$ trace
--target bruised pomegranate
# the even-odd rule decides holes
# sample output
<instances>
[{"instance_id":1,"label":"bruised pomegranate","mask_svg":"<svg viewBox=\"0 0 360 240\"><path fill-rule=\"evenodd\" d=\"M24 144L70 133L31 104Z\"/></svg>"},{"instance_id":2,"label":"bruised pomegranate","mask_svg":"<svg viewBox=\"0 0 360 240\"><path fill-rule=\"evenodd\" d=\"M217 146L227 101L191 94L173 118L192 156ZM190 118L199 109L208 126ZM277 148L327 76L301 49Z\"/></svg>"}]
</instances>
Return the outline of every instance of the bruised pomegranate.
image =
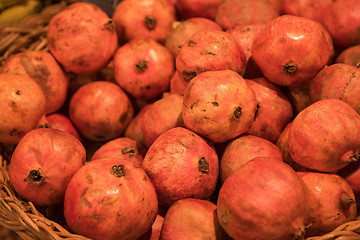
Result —
<instances>
[{"instance_id":1,"label":"bruised pomegranate","mask_svg":"<svg viewBox=\"0 0 360 240\"><path fill-rule=\"evenodd\" d=\"M150 100L154 99L160 96L162 92L169 90L170 79L174 72L174 60L168 49L153 39L145 37L137 37L122 45L116 52L114 56L114 73L115 79L122 89L123 89L135 98Z\"/></svg>"},{"instance_id":2,"label":"bruised pomegranate","mask_svg":"<svg viewBox=\"0 0 360 240\"><path fill-rule=\"evenodd\" d=\"M118 39L113 22L103 10L94 4L85 2L77 2L66 7L65 9L53 16L48 25L47 34L48 47L50 51L54 56L58 62L70 71L76 74L90 74L95 72L106 66L113 55L117 47L117 43Z\"/></svg>"},{"instance_id":3,"label":"bruised pomegranate","mask_svg":"<svg viewBox=\"0 0 360 240\"><path fill-rule=\"evenodd\" d=\"M141 36L151 38L162 43L164 43L172 28L172 25L176 18L174 5L169 2L169 0L125 0L119 2L115 9L112 17L116 28L116 32L119 37L120 43L125 43L134 38Z\"/></svg>"},{"instance_id":4,"label":"bruised pomegranate","mask_svg":"<svg viewBox=\"0 0 360 240\"><path fill-rule=\"evenodd\" d=\"M185 90L182 111L182 115L185 126L191 130L215 143L225 142L238 136L246 132L254 121L257 101L255 94L246 81L237 73L231 70L223 70L219 71L209 71L201 73L192 79L188 84Z\"/></svg>"},{"instance_id":5,"label":"bruised pomegranate","mask_svg":"<svg viewBox=\"0 0 360 240\"><path fill-rule=\"evenodd\" d=\"M158 211L158 203L156 193L154 187L145 172L138 165L126 160L113 158L105 158L91 161L78 170L71 180L66 190L64 201L64 213L67 224L73 232L89 238L97 240L112 239L137 239L150 230Z\"/></svg>"},{"instance_id":6,"label":"bruised pomegranate","mask_svg":"<svg viewBox=\"0 0 360 240\"><path fill-rule=\"evenodd\" d=\"M91 159L92 161L96 159L111 158L116 158L125 160L130 161L140 166L142 165L143 157L145 156L146 150L145 148L134 140L126 137L120 137L107 142L99 147L94 153Z\"/></svg>"},{"instance_id":7,"label":"bruised pomegranate","mask_svg":"<svg viewBox=\"0 0 360 240\"><path fill-rule=\"evenodd\" d=\"M211 20L215 20L219 5L220 5L222 0L177 0L175 4L176 9L179 17L181 19L189 19L195 17L201 17L206 18Z\"/></svg>"},{"instance_id":8,"label":"bruised pomegranate","mask_svg":"<svg viewBox=\"0 0 360 240\"><path fill-rule=\"evenodd\" d=\"M335 63L324 68L313 78L311 82L309 91L309 95L311 102L315 102L322 99L327 99L332 98L341 100L347 103L351 106L360 114L360 101L358 97L359 92L360 88L360 69L354 66L348 64L342 63Z\"/></svg>"},{"instance_id":9,"label":"bruised pomegranate","mask_svg":"<svg viewBox=\"0 0 360 240\"><path fill-rule=\"evenodd\" d=\"M37 127L40 120L45 117L46 109L46 98L40 86L31 78L29 76L9 73L2 73L0 76L0 107L1 111L0 126L0 142L7 144L17 144L23 136L31 130Z\"/></svg>"},{"instance_id":10,"label":"bruised pomegranate","mask_svg":"<svg viewBox=\"0 0 360 240\"><path fill-rule=\"evenodd\" d=\"M187 82L202 72L208 71L227 70L232 70L242 75L244 73L246 65L246 60L244 52L233 37L227 32L211 29L206 29L197 32L192 35L181 48L176 58L176 69L179 73L180 78Z\"/></svg>"},{"instance_id":11,"label":"bruised pomegranate","mask_svg":"<svg viewBox=\"0 0 360 240\"><path fill-rule=\"evenodd\" d=\"M360 43L359 45L355 45L347 48L340 52L335 61L337 63L343 63L358 67L359 69L360 67Z\"/></svg>"},{"instance_id":12,"label":"bruised pomegranate","mask_svg":"<svg viewBox=\"0 0 360 240\"><path fill-rule=\"evenodd\" d=\"M218 240L229 239L224 231L219 224L216 217L216 205L208 200L204 200L191 198L185 198L177 201L167 210L161 231L161 240L172 240L195 239L201 239Z\"/></svg>"},{"instance_id":13,"label":"bruised pomegranate","mask_svg":"<svg viewBox=\"0 0 360 240\"><path fill-rule=\"evenodd\" d=\"M305 184L291 167L276 158L268 157L257 157L247 163L238 169L231 175L227 179L221 187L219 192L217 206L217 214L220 224L230 237L235 240L246 239L268 240L291 239L304 239L306 221L309 211L309 194Z\"/></svg>"},{"instance_id":14,"label":"bruised pomegranate","mask_svg":"<svg viewBox=\"0 0 360 240\"><path fill-rule=\"evenodd\" d=\"M68 77L51 54L45 51L30 51L30 50L15 54L6 60L2 65L1 72L6 73L24 74L27 75L38 83L41 87L46 98L46 114L49 114L59 110L65 102L67 96L67 92L69 81Z\"/></svg>"},{"instance_id":15,"label":"bruised pomegranate","mask_svg":"<svg viewBox=\"0 0 360 240\"><path fill-rule=\"evenodd\" d=\"M105 81L94 81L83 86L76 91L70 100L69 107L69 117L75 126L85 138L95 141L106 141L117 137L121 135L132 118L134 113L133 107L128 97L120 87L114 83Z\"/></svg>"},{"instance_id":16,"label":"bruised pomegranate","mask_svg":"<svg viewBox=\"0 0 360 240\"><path fill-rule=\"evenodd\" d=\"M333 230L337 227L344 223L355 220L357 216L357 205L356 205L354 193L349 184L343 178L336 174L313 172L307 171L309 172L297 172L306 185L310 193L310 210L308 222L308 227L306 233L307 236L316 236L325 234Z\"/></svg>"},{"instance_id":17,"label":"bruised pomegranate","mask_svg":"<svg viewBox=\"0 0 360 240\"><path fill-rule=\"evenodd\" d=\"M175 127L160 135L150 147L145 156L143 162L142 167L146 172L154 186L158 196L159 204L165 208L169 207L178 200L191 197L194 198L208 200L215 190L219 172L219 167L218 158L214 149L202 138L193 132L183 127Z\"/></svg>"},{"instance_id":18,"label":"bruised pomegranate","mask_svg":"<svg viewBox=\"0 0 360 240\"><path fill-rule=\"evenodd\" d=\"M282 161L283 159L281 150L273 143L265 139L255 136L249 135L245 135L237 138L229 142L226 146L223 152L220 162L220 173L221 183L224 183L227 178L236 170L251 160L256 157L271 157L276 158Z\"/></svg>"},{"instance_id":19,"label":"bruised pomegranate","mask_svg":"<svg viewBox=\"0 0 360 240\"><path fill-rule=\"evenodd\" d=\"M208 29L223 30L216 22L204 17L193 17L187 19L183 21L179 21L175 22L173 28L166 39L165 45L170 51L175 58L176 58L181 48L188 39L195 33L201 30Z\"/></svg>"},{"instance_id":20,"label":"bruised pomegranate","mask_svg":"<svg viewBox=\"0 0 360 240\"><path fill-rule=\"evenodd\" d=\"M9 173L10 181L16 192L24 199L33 203L38 206L47 206L63 202L66 188L72 177L79 168L85 164L86 157L85 148L77 138L70 133L56 129L46 128L38 128L30 131L20 140L13 153L9 166Z\"/></svg>"},{"instance_id":21,"label":"bruised pomegranate","mask_svg":"<svg viewBox=\"0 0 360 240\"><path fill-rule=\"evenodd\" d=\"M323 99L312 104L300 112L294 119L289 133L288 140L289 151L292 159L300 165L309 169L324 172L334 173L352 162L357 161L360 150L360 143L358 139L360 134L360 116L351 106L343 101L336 99Z\"/></svg>"},{"instance_id":22,"label":"bruised pomegranate","mask_svg":"<svg viewBox=\"0 0 360 240\"><path fill-rule=\"evenodd\" d=\"M66 131L72 134L80 141L82 141L82 137L80 135L78 131L73 124L69 118L69 117L66 116L60 113L53 113L51 114L46 116L46 119L49 124L51 128L56 129L63 130L61 131Z\"/></svg>"},{"instance_id":23,"label":"bruised pomegranate","mask_svg":"<svg viewBox=\"0 0 360 240\"><path fill-rule=\"evenodd\" d=\"M332 54L332 47L326 35L326 30L319 22L302 17L291 15L282 15L269 22L254 39L252 47L252 56L255 62L259 67L266 79L278 85L287 86L300 86L311 80L328 62Z\"/></svg>"}]
</instances>

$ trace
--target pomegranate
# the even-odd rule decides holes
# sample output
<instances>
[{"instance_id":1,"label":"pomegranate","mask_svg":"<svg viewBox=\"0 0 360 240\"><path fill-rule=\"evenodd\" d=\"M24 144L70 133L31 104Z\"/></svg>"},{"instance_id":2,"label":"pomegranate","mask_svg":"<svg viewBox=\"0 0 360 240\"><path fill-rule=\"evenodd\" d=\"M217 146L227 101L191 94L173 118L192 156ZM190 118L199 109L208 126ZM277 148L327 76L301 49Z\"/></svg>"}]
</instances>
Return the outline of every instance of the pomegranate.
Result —
<instances>
[{"instance_id":1,"label":"pomegranate","mask_svg":"<svg viewBox=\"0 0 360 240\"><path fill-rule=\"evenodd\" d=\"M209 71L201 73L191 80L188 84L185 91L182 110L182 115L185 126L191 130L215 143L225 142L238 136L246 132L254 121L257 101L255 94L248 84L246 80L242 78L239 74L231 70L222 70L218 71Z\"/></svg>"},{"instance_id":2,"label":"pomegranate","mask_svg":"<svg viewBox=\"0 0 360 240\"><path fill-rule=\"evenodd\" d=\"M264 78L256 78L247 80L250 87L254 92L256 96L257 104L257 108L256 112L255 119L247 133L253 135L264 138L272 142L276 141L285 125L292 119L293 115L293 111L292 106L290 102L278 86L270 82Z\"/></svg>"},{"instance_id":3,"label":"pomegranate","mask_svg":"<svg viewBox=\"0 0 360 240\"><path fill-rule=\"evenodd\" d=\"M130 121L124 132L124 137L126 137L134 140L143 146L145 146L145 142L141 126L143 122L142 119L145 113L150 106L150 104L149 104L140 109L140 110Z\"/></svg>"},{"instance_id":4,"label":"pomegranate","mask_svg":"<svg viewBox=\"0 0 360 240\"><path fill-rule=\"evenodd\" d=\"M7 144L17 144L23 136L31 130L37 127L39 122L44 118L46 111L46 98L40 86L31 78L29 76L9 73L2 73L0 76L0 107L2 116L0 119L0 142Z\"/></svg>"},{"instance_id":5,"label":"pomegranate","mask_svg":"<svg viewBox=\"0 0 360 240\"><path fill-rule=\"evenodd\" d=\"M158 41L163 44L172 28L172 24L176 19L175 6L167 0L125 0L119 2L115 9L112 17L116 27L116 32L119 37L119 40L121 44L125 43L134 38L139 36L148 37Z\"/></svg>"},{"instance_id":6,"label":"pomegranate","mask_svg":"<svg viewBox=\"0 0 360 240\"><path fill-rule=\"evenodd\" d=\"M220 189L218 197L217 210L217 214L220 224L230 237L235 240L240 239L274 240L283 239L303 239L305 232L305 222L309 213L309 193L303 181L290 166L276 158L268 157L256 157L238 169L229 176Z\"/></svg>"},{"instance_id":7,"label":"pomegranate","mask_svg":"<svg viewBox=\"0 0 360 240\"><path fill-rule=\"evenodd\" d=\"M102 145L96 150L92 156L91 160L107 158L116 158L125 160L130 161L141 166L142 164L143 158L145 155L146 151L145 147L141 145L134 140L126 137L120 137L109 141Z\"/></svg>"},{"instance_id":8,"label":"pomegranate","mask_svg":"<svg viewBox=\"0 0 360 240\"><path fill-rule=\"evenodd\" d=\"M187 83L183 81L182 80L180 77L178 72L176 70L170 80L170 90L169 88L170 93L178 94L180 95L184 95L185 90Z\"/></svg>"},{"instance_id":9,"label":"pomegranate","mask_svg":"<svg viewBox=\"0 0 360 240\"><path fill-rule=\"evenodd\" d=\"M201 17L206 18L211 20L215 20L219 5L221 4L222 0L177 0L175 4L176 9L179 17L177 18L183 19L187 19L195 17Z\"/></svg>"},{"instance_id":10,"label":"pomegranate","mask_svg":"<svg viewBox=\"0 0 360 240\"><path fill-rule=\"evenodd\" d=\"M167 91L169 88L170 80L174 72L174 60L168 49L156 41L150 38L141 37L137 37L122 45L116 52L114 56L114 74L116 82L123 89L133 97L148 100L154 99L161 96L162 92Z\"/></svg>"},{"instance_id":11,"label":"pomegranate","mask_svg":"<svg viewBox=\"0 0 360 240\"><path fill-rule=\"evenodd\" d=\"M338 171L338 175L339 175L346 180L346 181L351 187L355 195L355 198L357 202L360 200L360 162L358 161L357 161L347 165L347 166L343 168ZM359 207L358 204L357 207Z\"/></svg>"},{"instance_id":12,"label":"pomegranate","mask_svg":"<svg viewBox=\"0 0 360 240\"><path fill-rule=\"evenodd\" d=\"M73 232L89 238L97 240L112 239L137 239L151 229L152 224L157 216L158 204L156 193L154 187L143 169L129 161L121 159L111 158L90 161L76 172L72 178L66 189L64 201L64 214L67 224Z\"/></svg>"},{"instance_id":13,"label":"pomegranate","mask_svg":"<svg viewBox=\"0 0 360 240\"><path fill-rule=\"evenodd\" d=\"M236 170L251 160L256 157L271 157L279 159L281 161L283 161L282 153L280 149L273 143L265 139L255 136L249 135L245 135L237 138L229 142L226 146L222 155L220 162L220 175L221 183L224 183L227 178Z\"/></svg>"},{"instance_id":14,"label":"pomegranate","mask_svg":"<svg viewBox=\"0 0 360 240\"><path fill-rule=\"evenodd\" d=\"M207 18L201 17L193 17L187 19L183 21L178 21L174 22L173 28L166 39L165 45L170 51L175 59L177 56L179 51L186 41L195 33L201 30L208 29L222 30L222 28L214 21Z\"/></svg>"},{"instance_id":15,"label":"pomegranate","mask_svg":"<svg viewBox=\"0 0 360 240\"><path fill-rule=\"evenodd\" d=\"M311 80L328 62L332 54L332 49L329 40L326 36L326 30L319 22L302 17L291 15L282 15L269 22L254 39L252 47L252 57L261 70L265 78L278 85L287 86L300 86Z\"/></svg>"},{"instance_id":16,"label":"pomegranate","mask_svg":"<svg viewBox=\"0 0 360 240\"><path fill-rule=\"evenodd\" d=\"M46 98L46 114L49 114L59 110L64 105L67 94L69 79L66 73L62 69L51 54L45 51L32 51L28 50L20 53L15 54L8 58L3 64L1 70L2 73L8 73L23 74L27 75L38 83L41 87Z\"/></svg>"},{"instance_id":17,"label":"pomegranate","mask_svg":"<svg viewBox=\"0 0 360 240\"><path fill-rule=\"evenodd\" d=\"M347 48L340 52L335 61L337 63L343 63L358 67L359 69L360 67L360 43L359 45L355 45Z\"/></svg>"},{"instance_id":18,"label":"pomegranate","mask_svg":"<svg viewBox=\"0 0 360 240\"><path fill-rule=\"evenodd\" d=\"M87 84L78 89L71 98L69 105L69 117L75 126L85 138L96 141L106 141L117 137L122 134L132 118L134 113L133 107L128 97L120 87L114 83L105 81L95 81Z\"/></svg>"},{"instance_id":19,"label":"pomegranate","mask_svg":"<svg viewBox=\"0 0 360 240\"><path fill-rule=\"evenodd\" d=\"M216 213L216 205L208 200L204 200L191 198L185 198L177 201L167 210L161 231L161 239L164 240L202 239L217 240L226 239L230 239L220 226L218 220L213 218Z\"/></svg>"},{"instance_id":20,"label":"pomegranate","mask_svg":"<svg viewBox=\"0 0 360 240\"><path fill-rule=\"evenodd\" d=\"M105 67L113 55L117 47L118 39L113 22L103 10L94 4L85 2L77 2L66 7L65 9L53 16L48 25L47 34L48 47L51 52L59 63L71 72L78 74L91 74Z\"/></svg>"},{"instance_id":21,"label":"pomegranate","mask_svg":"<svg viewBox=\"0 0 360 240\"><path fill-rule=\"evenodd\" d=\"M309 91L309 95L311 102L315 102L322 99L329 99L329 98L342 100L347 103L351 106L360 114L360 102L358 99L358 95L360 88L360 69L354 66L348 64L342 63L336 63L331 65L327 66L323 69L312 79Z\"/></svg>"},{"instance_id":22,"label":"pomegranate","mask_svg":"<svg viewBox=\"0 0 360 240\"><path fill-rule=\"evenodd\" d=\"M180 50L176 58L176 69L179 73L180 78L187 82L200 73L205 71L228 70L232 70L242 75L244 73L246 65L246 59L243 51L231 34L223 31L208 29L195 32L186 42Z\"/></svg>"},{"instance_id":23,"label":"pomegranate","mask_svg":"<svg viewBox=\"0 0 360 240\"><path fill-rule=\"evenodd\" d=\"M325 234L333 230L340 225L349 221L354 221L357 216L357 207L353 191L348 183L343 178L336 174L313 172L307 171L309 172L299 172L297 173L305 183L310 193L310 210L308 222L308 227L306 233L307 236L316 236Z\"/></svg>"},{"instance_id":24,"label":"pomegranate","mask_svg":"<svg viewBox=\"0 0 360 240\"><path fill-rule=\"evenodd\" d=\"M51 128L56 129L63 130L61 131L66 131L74 135L78 140L82 142L82 138L77 130L69 118L70 117L63 115L65 114L57 113L53 113L51 114L46 116L46 119L49 124Z\"/></svg>"},{"instance_id":25,"label":"pomegranate","mask_svg":"<svg viewBox=\"0 0 360 240\"><path fill-rule=\"evenodd\" d=\"M10 181L16 192L24 199L33 203L37 206L47 206L63 202L65 191L70 180L77 170L85 164L86 156L84 147L78 139L70 133L56 129L46 128L38 128L30 131L20 140L13 153L9 166L9 173Z\"/></svg>"},{"instance_id":26,"label":"pomegranate","mask_svg":"<svg viewBox=\"0 0 360 240\"><path fill-rule=\"evenodd\" d=\"M221 3L216 14L215 20L224 30L229 29L238 26L242 25L259 24L265 24L269 22L275 18L279 17L279 11L267 0L244 0L240 1L236 0L226 0Z\"/></svg>"},{"instance_id":27,"label":"pomegranate","mask_svg":"<svg viewBox=\"0 0 360 240\"><path fill-rule=\"evenodd\" d=\"M310 79L310 81L300 86L291 86L283 88L284 93L291 103L293 108L293 115L295 116L300 112L311 104L310 95L309 97L309 92L311 81Z\"/></svg>"},{"instance_id":28,"label":"pomegranate","mask_svg":"<svg viewBox=\"0 0 360 240\"><path fill-rule=\"evenodd\" d=\"M142 166L148 175L156 190L160 206L167 208L178 200L191 197L194 198L208 200L213 193L215 189L219 173L219 167L218 158L214 149L202 138L193 132L183 127L175 127L160 135L150 147L145 155Z\"/></svg>"},{"instance_id":29,"label":"pomegranate","mask_svg":"<svg viewBox=\"0 0 360 240\"><path fill-rule=\"evenodd\" d=\"M153 224L152 225L151 229L138 239L139 240L158 240L160 239L161 229L164 221L164 217L162 215L158 214L157 215Z\"/></svg>"},{"instance_id":30,"label":"pomegranate","mask_svg":"<svg viewBox=\"0 0 360 240\"><path fill-rule=\"evenodd\" d=\"M358 138L360 134L360 116L351 106L343 101L336 99L324 99L313 103L298 114L293 121L289 134L288 139L289 152L293 160L302 166L312 170L324 172L334 173L348 164L357 160L359 155L360 145Z\"/></svg>"}]
</instances>

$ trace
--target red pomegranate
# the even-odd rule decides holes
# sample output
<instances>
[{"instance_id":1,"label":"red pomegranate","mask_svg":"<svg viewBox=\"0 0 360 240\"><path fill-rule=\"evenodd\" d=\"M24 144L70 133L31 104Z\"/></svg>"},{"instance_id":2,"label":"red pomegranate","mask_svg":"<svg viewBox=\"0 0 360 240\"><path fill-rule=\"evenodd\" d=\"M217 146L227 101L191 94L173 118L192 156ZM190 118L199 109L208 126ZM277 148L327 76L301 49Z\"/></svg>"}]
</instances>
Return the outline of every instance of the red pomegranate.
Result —
<instances>
[{"instance_id":1,"label":"red pomegranate","mask_svg":"<svg viewBox=\"0 0 360 240\"><path fill-rule=\"evenodd\" d=\"M126 137L132 139L136 141L140 144L144 146L145 146L145 142L142 130L142 126L141 126L143 123L142 119L147 110L150 106L150 104L148 104L139 110L139 111L130 121L124 132L124 137Z\"/></svg>"},{"instance_id":2,"label":"red pomegranate","mask_svg":"<svg viewBox=\"0 0 360 240\"><path fill-rule=\"evenodd\" d=\"M0 142L7 144L17 144L23 136L31 130L37 127L39 122L44 118L46 111L46 98L40 86L31 78L29 76L9 73L2 73L0 76L0 107L1 111L0 126Z\"/></svg>"},{"instance_id":3,"label":"red pomegranate","mask_svg":"<svg viewBox=\"0 0 360 240\"><path fill-rule=\"evenodd\" d=\"M47 35L48 47L50 51L54 56L58 62L70 71L76 74L90 74L99 70L107 65L114 53L117 47L118 38L115 29L114 23L102 9L94 4L85 2L78 2L70 5L66 8L51 18L47 30Z\"/></svg>"},{"instance_id":4,"label":"red pomegranate","mask_svg":"<svg viewBox=\"0 0 360 240\"><path fill-rule=\"evenodd\" d=\"M30 131L20 140L13 153L9 166L9 173L10 181L16 192L24 199L33 203L37 206L47 206L57 204L63 202L66 188L72 177L85 163L86 157L85 148L77 138L70 133L56 129L46 128L38 128Z\"/></svg>"},{"instance_id":5,"label":"red pomegranate","mask_svg":"<svg viewBox=\"0 0 360 240\"><path fill-rule=\"evenodd\" d=\"M170 90L169 88L170 93L181 94L179 95L184 95L185 90L187 83L183 81L182 80L180 77L178 72L176 70L170 80Z\"/></svg>"},{"instance_id":6,"label":"red pomegranate","mask_svg":"<svg viewBox=\"0 0 360 240\"><path fill-rule=\"evenodd\" d=\"M161 229L164 221L164 217L162 215L158 214L157 215L154 222L153 223L151 229L147 232L141 237L137 240L158 240L160 239Z\"/></svg>"},{"instance_id":7,"label":"red pomegranate","mask_svg":"<svg viewBox=\"0 0 360 240\"><path fill-rule=\"evenodd\" d=\"M134 38L139 36L151 38L162 43L164 43L172 28L172 24L176 19L175 6L167 0L126 0L120 1L115 9L112 17L115 24L117 34L121 44L125 43Z\"/></svg>"},{"instance_id":8,"label":"red pomegranate","mask_svg":"<svg viewBox=\"0 0 360 240\"><path fill-rule=\"evenodd\" d=\"M69 117L75 126L85 138L95 141L106 141L117 137L122 134L132 118L134 113L133 107L128 97L122 89L115 83L104 81L94 81L83 86L76 91L70 100L69 107Z\"/></svg>"},{"instance_id":9,"label":"red pomegranate","mask_svg":"<svg viewBox=\"0 0 360 240\"><path fill-rule=\"evenodd\" d=\"M168 49L153 39L146 37L137 37L122 45L116 52L114 56L114 72L115 80L120 86L123 89L133 97L148 100L152 100L158 98L165 91L169 89L170 80L174 72L174 59Z\"/></svg>"},{"instance_id":10,"label":"red pomegranate","mask_svg":"<svg viewBox=\"0 0 360 240\"><path fill-rule=\"evenodd\" d=\"M177 0L175 4L176 9L179 17L177 18L184 19L189 19L195 17L201 17L206 18L211 20L215 20L219 5L221 4L222 0Z\"/></svg>"},{"instance_id":11,"label":"red pomegranate","mask_svg":"<svg viewBox=\"0 0 360 240\"><path fill-rule=\"evenodd\" d=\"M193 78L202 72L208 71L227 70L232 70L242 75L244 73L246 65L246 60L244 52L233 37L227 32L216 30L207 29L196 32L189 38L180 50L176 58L176 69L179 73L179 75L185 82L189 82Z\"/></svg>"},{"instance_id":12,"label":"red pomegranate","mask_svg":"<svg viewBox=\"0 0 360 240\"><path fill-rule=\"evenodd\" d=\"M360 43L359 45L355 45L347 48L340 52L335 61L337 63L343 63L358 67L359 69L360 67Z\"/></svg>"},{"instance_id":13,"label":"red pomegranate","mask_svg":"<svg viewBox=\"0 0 360 240\"><path fill-rule=\"evenodd\" d=\"M247 163L238 169L231 175L227 179L221 187L219 192L217 206L217 216L220 224L230 237L235 240L246 239L268 240L291 239L304 239L306 221L309 211L309 193L304 183L292 168L285 163L276 158L268 157L257 157Z\"/></svg>"},{"instance_id":14,"label":"red pomegranate","mask_svg":"<svg viewBox=\"0 0 360 240\"><path fill-rule=\"evenodd\" d=\"M169 207L178 200L191 197L194 198L208 200L215 190L219 172L219 167L218 158L214 149L202 138L193 132L183 127L175 127L167 131L158 137L148 150L143 161L142 167L146 172L154 186L158 196L159 204L165 208Z\"/></svg>"},{"instance_id":15,"label":"red pomegranate","mask_svg":"<svg viewBox=\"0 0 360 240\"><path fill-rule=\"evenodd\" d=\"M185 90L182 111L183 122L187 128L208 139L214 143L218 143L225 142L238 136L249 130L254 121L257 102L255 94L245 79L244 79L237 73L231 70L222 70L218 71L208 71L201 73L192 79L188 84Z\"/></svg>"},{"instance_id":16,"label":"red pomegranate","mask_svg":"<svg viewBox=\"0 0 360 240\"><path fill-rule=\"evenodd\" d=\"M46 116L46 119L49 124L51 128L56 129L63 130L61 131L66 131L72 134L80 141L82 141L82 137L80 135L78 131L73 124L69 118L69 117L64 115L60 113L53 113L51 114Z\"/></svg>"},{"instance_id":17,"label":"red pomegranate","mask_svg":"<svg viewBox=\"0 0 360 240\"><path fill-rule=\"evenodd\" d=\"M64 214L67 224L73 232L89 238L97 240L112 239L137 239L150 230L158 212L158 203L156 193L154 187L143 169L127 160L108 158L91 161L78 170L71 180L65 192L64 207Z\"/></svg>"},{"instance_id":18,"label":"red pomegranate","mask_svg":"<svg viewBox=\"0 0 360 240\"><path fill-rule=\"evenodd\" d=\"M311 104L310 95L309 97L309 92L311 81L308 82L300 86L287 87L283 88L284 93L291 103L293 108L293 115L295 116L300 112Z\"/></svg>"},{"instance_id":19,"label":"red pomegranate","mask_svg":"<svg viewBox=\"0 0 360 240\"><path fill-rule=\"evenodd\" d=\"M360 134L360 115L348 104L343 101L336 99L323 99L312 104L299 113L294 119L289 133L288 140L289 151L292 159L300 165L309 169L324 172L334 173L348 164L357 160L359 156L360 144L358 138Z\"/></svg>"},{"instance_id":20,"label":"red pomegranate","mask_svg":"<svg viewBox=\"0 0 360 240\"><path fill-rule=\"evenodd\" d=\"M1 67L1 72L6 73L24 74L27 75L38 83L41 87L46 98L46 115L57 111L64 105L67 95L67 91L69 83L69 77L62 69L58 63L51 54L45 51L32 51L28 50L20 53L15 54L6 60Z\"/></svg>"},{"instance_id":21,"label":"red pomegranate","mask_svg":"<svg viewBox=\"0 0 360 240\"><path fill-rule=\"evenodd\" d=\"M360 200L360 162L358 161L351 163L345 167L339 170L337 173L339 175L346 180L346 181L351 187L355 195L355 198L357 202ZM359 205L358 203L357 207Z\"/></svg>"},{"instance_id":22,"label":"red pomegranate","mask_svg":"<svg viewBox=\"0 0 360 240\"><path fill-rule=\"evenodd\" d=\"M318 22L307 18L290 15L282 15L269 22L254 39L252 47L252 57L261 70L265 78L278 85L287 86L300 86L311 80L329 61L332 54L332 48L326 35L326 29Z\"/></svg>"}]
</instances>

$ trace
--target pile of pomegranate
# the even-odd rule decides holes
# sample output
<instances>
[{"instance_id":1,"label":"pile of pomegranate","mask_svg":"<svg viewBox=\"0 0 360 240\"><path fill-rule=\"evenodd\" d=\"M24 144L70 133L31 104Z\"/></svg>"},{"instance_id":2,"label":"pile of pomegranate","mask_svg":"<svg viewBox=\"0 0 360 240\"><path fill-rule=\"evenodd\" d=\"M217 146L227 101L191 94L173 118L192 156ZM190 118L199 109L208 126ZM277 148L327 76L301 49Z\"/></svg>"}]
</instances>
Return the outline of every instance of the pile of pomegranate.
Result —
<instances>
[{"instance_id":1,"label":"pile of pomegranate","mask_svg":"<svg viewBox=\"0 0 360 240\"><path fill-rule=\"evenodd\" d=\"M0 67L0 144L14 146L9 162L10 183L20 198L31 202L49 218L58 222L74 233L93 239L175 240L179 239L300 240L329 233L342 224L357 219L360 194L360 0L122 0L110 17L101 8L90 3L79 2L71 4L52 18L47 29L47 51L23 51L8 58Z\"/></svg>"}]
</instances>

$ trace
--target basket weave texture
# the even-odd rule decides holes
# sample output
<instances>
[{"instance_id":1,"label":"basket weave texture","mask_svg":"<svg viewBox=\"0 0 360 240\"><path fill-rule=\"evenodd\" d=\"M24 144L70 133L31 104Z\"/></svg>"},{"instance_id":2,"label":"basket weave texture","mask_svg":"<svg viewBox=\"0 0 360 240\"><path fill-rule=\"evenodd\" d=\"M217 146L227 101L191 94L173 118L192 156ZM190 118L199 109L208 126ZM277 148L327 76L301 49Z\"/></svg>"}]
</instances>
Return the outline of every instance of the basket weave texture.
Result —
<instances>
[{"instance_id":1,"label":"basket weave texture","mask_svg":"<svg viewBox=\"0 0 360 240\"><path fill-rule=\"evenodd\" d=\"M6 147L0 146L0 239L7 240L23 239L26 240L63 239L72 240L85 240L90 239L83 236L73 234L62 225L45 217L31 202L23 201L12 188L10 183L7 169L11 153L15 146ZM47 26L52 16L59 12L74 1L63 1L46 7L39 13L31 16L18 23L0 24L0 67L7 58L16 53L28 50L41 50L48 51L46 38ZM360 240L360 220L344 223L331 232L321 236L306 238L306 240Z\"/></svg>"}]
</instances>

